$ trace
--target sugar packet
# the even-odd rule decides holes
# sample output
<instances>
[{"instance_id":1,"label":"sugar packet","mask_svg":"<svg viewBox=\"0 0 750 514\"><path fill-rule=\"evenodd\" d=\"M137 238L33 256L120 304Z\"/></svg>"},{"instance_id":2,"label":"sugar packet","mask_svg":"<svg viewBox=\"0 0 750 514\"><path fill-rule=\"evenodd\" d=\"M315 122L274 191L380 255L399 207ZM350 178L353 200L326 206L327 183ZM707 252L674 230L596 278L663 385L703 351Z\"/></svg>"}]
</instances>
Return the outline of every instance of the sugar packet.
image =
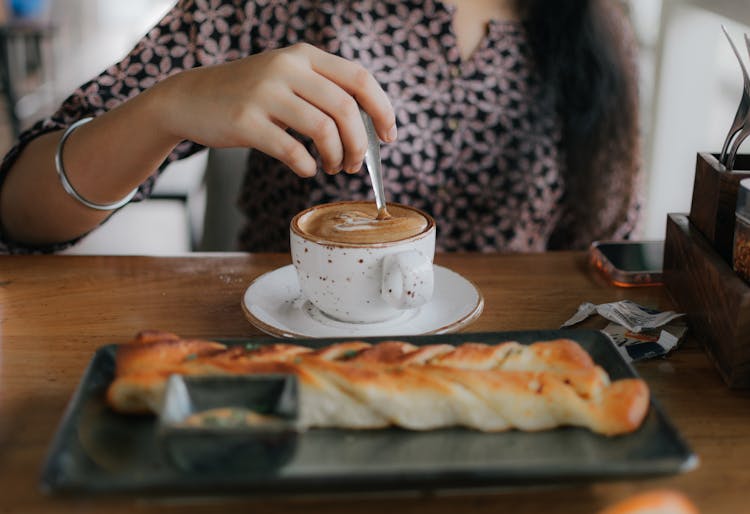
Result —
<instances>
[{"instance_id":1,"label":"sugar packet","mask_svg":"<svg viewBox=\"0 0 750 514\"><path fill-rule=\"evenodd\" d=\"M684 320L677 319L661 327L654 329L648 329L635 333L620 325L613 323L608 324L602 331L610 336L622 356L629 362L635 362L665 355L678 346L687 331L687 326Z\"/></svg>"}]
</instances>

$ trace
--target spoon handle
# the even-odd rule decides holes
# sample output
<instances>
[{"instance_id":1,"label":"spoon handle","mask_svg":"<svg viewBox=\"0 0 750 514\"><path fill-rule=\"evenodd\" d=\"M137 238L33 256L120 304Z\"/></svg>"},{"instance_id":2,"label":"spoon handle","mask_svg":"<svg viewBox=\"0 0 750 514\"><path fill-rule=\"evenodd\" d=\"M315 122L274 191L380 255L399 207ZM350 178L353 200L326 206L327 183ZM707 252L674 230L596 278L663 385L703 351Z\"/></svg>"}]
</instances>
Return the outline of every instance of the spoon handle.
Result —
<instances>
[{"instance_id":1,"label":"spoon handle","mask_svg":"<svg viewBox=\"0 0 750 514\"><path fill-rule=\"evenodd\" d=\"M380 142L371 118L365 111L360 108L361 116L363 120L368 140L368 148L365 155L365 161L372 184L374 190L376 205L379 217L388 217L386 206L384 189L382 168L380 156Z\"/></svg>"}]
</instances>

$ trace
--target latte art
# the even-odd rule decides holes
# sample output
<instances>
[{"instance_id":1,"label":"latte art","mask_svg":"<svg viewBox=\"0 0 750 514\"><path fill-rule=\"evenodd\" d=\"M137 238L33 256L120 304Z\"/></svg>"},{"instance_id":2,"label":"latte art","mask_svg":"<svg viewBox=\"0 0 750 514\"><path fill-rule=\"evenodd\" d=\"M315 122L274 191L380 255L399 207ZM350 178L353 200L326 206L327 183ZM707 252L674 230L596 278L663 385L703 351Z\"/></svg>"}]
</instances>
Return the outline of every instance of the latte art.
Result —
<instances>
[{"instance_id":1,"label":"latte art","mask_svg":"<svg viewBox=\"0 0 750 514\"><path fill-rule=\"evenodd\" d=\"M337 243L362 244L382 243L402 240L423 233L430 225L429 220L417 210L389 203L388 208L391 217L387 219L377 219L377 209L374 202L342 202L319 206L312 209L298 219L298 228L302 233L315 239Z\"/></svg>"},{"instance_id":2,"label":"latte art","mask_svg":"<svg viewBox=\"0 0 750 514\"><path fill-rule=\"evenodd\" d=\"M352 211L339 214L334 219L337 223L332 227L334 231L347 231L370 230L377 230L380 226L379 222L384 220L373 219L365 213L357 211Z\"/></svg>"}]
</instances>

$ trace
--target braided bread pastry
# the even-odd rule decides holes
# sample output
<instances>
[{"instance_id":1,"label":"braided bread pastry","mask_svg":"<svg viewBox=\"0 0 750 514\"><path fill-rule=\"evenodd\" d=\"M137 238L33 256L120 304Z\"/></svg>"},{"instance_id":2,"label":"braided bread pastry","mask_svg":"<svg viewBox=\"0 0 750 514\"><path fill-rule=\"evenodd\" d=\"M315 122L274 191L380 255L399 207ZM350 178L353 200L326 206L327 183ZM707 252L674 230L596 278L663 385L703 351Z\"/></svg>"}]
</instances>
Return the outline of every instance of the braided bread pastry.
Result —
<instances>
[{"instance_id":1,"label":"braided bread pastry","mask_svg":"<svg viewBox=\"0 0 750 514\"><path fill-rule=\"evenodd\" d=\"M142 332L133 343L118 346L115 377L107 392L108 404L120 413L159 412L166 380L170 374L201 375L261 373L289 373L297 375L300 386L300 423L302 427L375 428L393 425L416 430L425 430L458 425L485 431L548 429L563 425L583 426L606 436L632 432L639 427L648 409L649 391L641 379L624 379L611 383L607 375L576 342L565 339L523 345L514 341L493 345L466 343L456 347L446 344L418 346L395 340L372 345L361 341L344 342L317 349L287 344L275 344L256 347L230 346L204 340L184 340L173 334L161 332Z\"/></svg>"}]
</instances>

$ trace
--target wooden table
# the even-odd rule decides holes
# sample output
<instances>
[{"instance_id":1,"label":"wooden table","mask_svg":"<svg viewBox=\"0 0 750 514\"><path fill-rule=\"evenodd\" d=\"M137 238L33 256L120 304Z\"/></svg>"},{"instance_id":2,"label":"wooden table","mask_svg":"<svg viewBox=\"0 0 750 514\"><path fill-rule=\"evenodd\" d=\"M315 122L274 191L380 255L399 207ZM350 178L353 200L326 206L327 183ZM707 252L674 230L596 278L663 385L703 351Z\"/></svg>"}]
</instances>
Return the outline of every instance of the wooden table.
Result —
<instances>
[{"instance_id":1,"label":"wooden table","mask_svg":"<svg viewBox=\"0 0 750 514\"><path fill-rule=\"evenodd\" d=\"M637 492L658 488L675 488L688 494L705 513L746 513L750 491L750 393L729 391L698 345L692 338L666 359L642 363L636 366L666 411L701 458L698 470L675 477L461 495L396 496L371 498L321 498L274 499L230 498L45 497L37 490L37 480L48 445L66 405L95 349L102 344L126 341L143 328L161 328L186 336L219 337L246 337L260 334L244 318L239 301L251 278L290 262L286 255L200 254L186 257L36 256L0 257L0 513L67 512L303 512L307 513L412 512L452 513L466 511L501 513L509 509L515 514L545 512L587 514ZM584 253L566 252L529 255L441 255L436 261L472 279L483 292L486 302L483 316L466 330L477 331L557 328L584 301L600 303L627 298L658 309L671 309L671 301L662 287L620 289L609 285L588 268Z\"/></svg>"}]
</instances>

